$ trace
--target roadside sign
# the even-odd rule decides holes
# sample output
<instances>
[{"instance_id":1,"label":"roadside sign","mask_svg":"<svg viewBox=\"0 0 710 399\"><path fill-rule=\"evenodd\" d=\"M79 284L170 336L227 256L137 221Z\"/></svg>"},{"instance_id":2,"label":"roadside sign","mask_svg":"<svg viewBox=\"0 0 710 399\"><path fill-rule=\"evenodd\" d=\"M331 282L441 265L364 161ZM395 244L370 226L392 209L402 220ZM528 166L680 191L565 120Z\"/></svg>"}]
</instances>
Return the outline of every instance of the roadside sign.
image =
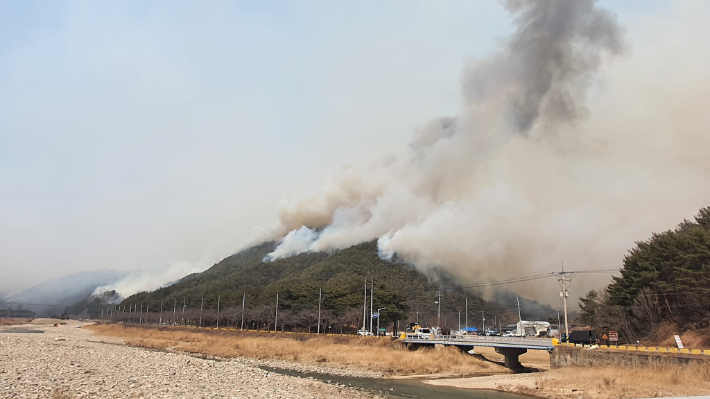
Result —
<instances>
[{"instance_id":1,"label":"roadside sign","mask_svg":"<svg viewBox=\"0 0 710 399\"><path fill-rule=\"evenodd\" d=\"M602 339L602 340L606 340L605 341L609 339L610 338L606 335L608 334L603 334Z\"/></svg>"},{"instance_id":2,"label":"roadside sign","mask_svg":"<svg viewBox=\"0 0 710 399\"><path fill-rule=\"evenodd\" d=\"M378 318L379 317L379 313L373 313L373 318Z\"/></svg>"},{"instance_id":3,"label":"roadside sign","mask_svg":"<svg viewBox=\"0 0 710 399\"><path fill-rule=\"evenodd\" d=\"M609 335L609 341L616 342L618 342L618 332L616 331L609 331L608 337Z\"/></svg>"},{"instance_id":4,"label":"roadside sign","mask_svg":"<svg viewBox=\"0 0 710 399\"><path fill-rule=\"evenodd\" d=\"M681 339L679 335L674 335L675 340L677 344L678 348L683 349L684 347L682 343Z\"/></svg>"}]
</instances>

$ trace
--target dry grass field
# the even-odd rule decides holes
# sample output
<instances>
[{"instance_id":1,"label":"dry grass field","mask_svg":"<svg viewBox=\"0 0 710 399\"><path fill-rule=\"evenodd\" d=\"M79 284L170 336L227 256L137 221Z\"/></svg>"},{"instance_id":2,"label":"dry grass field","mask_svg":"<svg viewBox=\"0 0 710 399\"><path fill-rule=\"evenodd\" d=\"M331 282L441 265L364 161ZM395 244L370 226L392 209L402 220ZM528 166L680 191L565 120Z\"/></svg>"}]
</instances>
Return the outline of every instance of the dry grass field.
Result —
<instances>
[{"instance_id":1,"label":"dry grass field","mask_svg":"<svg viewBox=\"0 0 710 399\"><path fill-rule=\"evenodd\" d=\"M638 369L629 369L621 367L568 368L552 370L537 373L498 375L470 378L444 379L428 381L431 385L438 385L472 389L488 389L521 394L542 398L559 399L583 398L598 399L669 397L706 395L710 393L710 368L698 366L675 366L664 370Z\"/></svg>"},{"instance_id":2,"label":"dry grass field","mask_svg":"<svg viewBox=\"0 0 710 399\"><path fill-rule=\"evenodd\" d=\"M172 348L185 352L206 354L223 357L244 357L260 359L277 359L302 363L321 363L365 369L391 375L405 375L447 373L460 375L510 373L505 368L450 348L409 351L403 345L388 338L368 338L348 336L320 336L293 334L274 334L185 329L181 328L163 328L100 324L87 327L103 335L122 338L130 345L156 349Z\"/></svg>"},{"instance_id":3,"label":"dry grass field","mask_svg":"<svg viewBox=\"0 0 710 399\"><path fill-rule=\"evenodd\" d=\"M681 396L687 396L706 395L710 393L710 366L688 365L686 366L671 366L664 370L636 369L629 369L621 367L575 368L568 368L550 371L536 381L536 389L518 391L522 393L532 394L536 391L542 393L534 396L566 398L565 394L574 392L584 393L584 397L600 399Z\"/></svg>"},{"instance_id":4,"label":"dry grass field","mask_svg":"<svg viewBox=\"0 0 710 399\"><path fill-rule=\"evenodd\" d=\"M0 326L22 325L31 322L31 319L19 318L0 318Z\"/></svg>"}]
</instances>

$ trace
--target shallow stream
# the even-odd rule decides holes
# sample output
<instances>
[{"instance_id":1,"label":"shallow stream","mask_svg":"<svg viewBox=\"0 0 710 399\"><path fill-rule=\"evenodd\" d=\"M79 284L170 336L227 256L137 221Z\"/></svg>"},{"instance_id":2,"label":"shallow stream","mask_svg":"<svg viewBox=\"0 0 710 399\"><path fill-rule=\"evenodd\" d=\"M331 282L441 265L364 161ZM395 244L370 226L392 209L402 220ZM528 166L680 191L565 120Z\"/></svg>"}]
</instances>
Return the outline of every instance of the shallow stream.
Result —
<instances>
[{"instance_id":1,"label":"shallow stream","mask_svg":"<svg viewBox=\"0 0 710 399\"><path fill-rule=\"evenodd\" d=\"M279 374L305 378L310 378L328 383L344 385L351 387L359 388L378 393L392 399L410 398L432 399L436 398L457 399L530 399L526 396L513 394L487 390L466 389L428 385L417 379L397 380L381 378L346 377L314 373L306 373L292 370L261 366L263 370Z\"/></svg>"}]
</instances>

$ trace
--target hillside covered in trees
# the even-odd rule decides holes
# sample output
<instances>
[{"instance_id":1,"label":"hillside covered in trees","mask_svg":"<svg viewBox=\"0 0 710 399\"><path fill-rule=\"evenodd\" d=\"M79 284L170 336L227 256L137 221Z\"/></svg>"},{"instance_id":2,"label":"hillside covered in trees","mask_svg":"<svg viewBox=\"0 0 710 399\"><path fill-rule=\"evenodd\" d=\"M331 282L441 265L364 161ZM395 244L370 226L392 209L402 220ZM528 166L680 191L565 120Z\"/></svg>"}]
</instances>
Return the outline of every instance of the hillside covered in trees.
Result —
<instances>
[{"instance_id":1,"label":"hillside covered in trees","mask_svg":"<svg viewBox=\"0 0 710 399\"><path fill-rule=\"evenodd\" d=\"M265 243L245 250L226 258L203 273L192 275L173 285L151 292L139 293L123 300L118 308L120 318L130 317L131 309L148 310L151 321L161 320L160 311L162 301L162 321L198 324L202 305L202 325L216 324L218 299L220 311L220 325L241 325L242 299L245 304L245 322L247 327L273 328L277 291L279 296L278 328L289 330L316 330L319 291L322 291L322 327L352 332L362 326L365 277L374 277L374 308L387 308L382 312L381 327L391 326L397 322L415 321L418 316L421 324L436 325L438 306L437 288L450 287L441 291L441 324L453 328L458 328L459 311L465 324L465 301L468 296L470 326L482 325L481 310L486 316L488 325L498 322L503 323L517 318L517 313L513 314L508 309L514 302L502 304L487 302L473 292L466 292L444 274L439 274L437 284L406 264L382 260L378 255L376 242L368 242L332 253L306 253L270 262L263 262L264 257L274 249L274 243ZM523 305L540 309L540 305L527 301Z\"/></svg>"},{"instance_id":2,"label":"hillside covered in trees","mask_svg":"<svg viewBox=\"0 0 710 399\"><path fill-rule=\"evenodd\" d=\"M674 230L653 234L650 239L638 242L624 259L621 274L604 290L590 292L580 300L580 320L602 331L607 329L618 330L622 338L628 342L645 339L656 341L666 339L667 332L703 331L709 344L710 338L707 333L710 322L710 206L700 210L693 220L685 220Z\"/></svg>"}]
</instances>

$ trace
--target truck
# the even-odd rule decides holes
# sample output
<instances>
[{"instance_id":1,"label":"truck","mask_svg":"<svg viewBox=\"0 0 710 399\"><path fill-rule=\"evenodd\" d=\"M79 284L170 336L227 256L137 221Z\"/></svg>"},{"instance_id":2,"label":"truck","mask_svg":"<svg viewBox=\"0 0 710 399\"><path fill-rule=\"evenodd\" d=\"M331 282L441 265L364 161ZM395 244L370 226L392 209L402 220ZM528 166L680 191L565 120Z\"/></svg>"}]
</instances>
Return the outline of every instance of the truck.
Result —
<instances>
[{"instance_id":1,"label":"truck","mask_svg":"<svg viewBox=\"0 0 710 399\"><path fill-rule=\"evenodd\" d=\"M540 321L519 321L519 323L506 325L503 329L504 336L527 337L545 337L549 336L550 326L550 322Z\"/></svg>"},{"instance_id":2,"label":"truck","mask_svg":"<svg viewBox=\"0 0 710 399\"><path fill-rule=\"evenodd\" d=\"M570 332L568 342L576 344L589 345L598 344L599 338L597 331L593 330L575 330Z\"/></svg>"},{"instance_id":3,"label":"truck","mask_svg":"<svg viewBox=\"0 0 710 399\"><path fill-rule=\"evenodd\" d=\"M411 323L405 328L405 332L400 335L400 338L404 339L408 336L412 337L413 336L420 338L425 339L433 338L438 333L436 328L430 328L421 326L416 323Z\"/></svg>"}]
</instances>

